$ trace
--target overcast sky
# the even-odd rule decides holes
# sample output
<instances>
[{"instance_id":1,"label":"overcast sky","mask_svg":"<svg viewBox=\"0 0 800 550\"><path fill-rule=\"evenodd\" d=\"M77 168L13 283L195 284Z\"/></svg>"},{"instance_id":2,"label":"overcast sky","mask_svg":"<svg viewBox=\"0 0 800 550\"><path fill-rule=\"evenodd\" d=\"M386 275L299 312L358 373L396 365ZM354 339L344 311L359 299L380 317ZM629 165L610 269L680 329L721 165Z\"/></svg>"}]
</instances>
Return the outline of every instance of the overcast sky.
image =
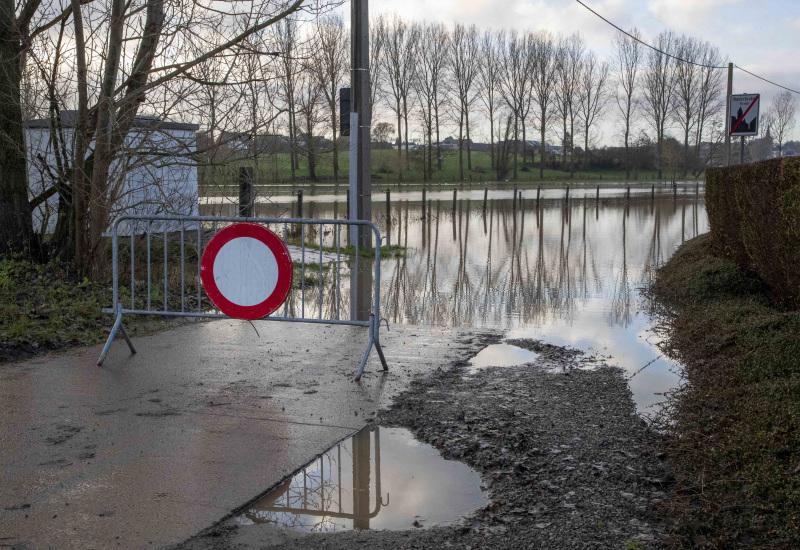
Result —
<instances>
[{"instance_id":1,"label":"overcast sky","mask_svg":"<svg viewBox=\"0 0 800 550\"><path fill-rule=\"evenodd\" d=\"M585 0L586 4L623 28L637 27L649 38L664 30L673 30L710 41L734 62L748 70L794 89L800 89L800 0L618 0ZM547 29L556 32L581 32L592 49L605 58L610 56L614 29L572 0L370 0L370 14L395 12L408 19L441 21L449 24L455 20L485 28ZM737 70L734 74L734 93L762 93L762 109L767 107L771 98L781 90ZM604 135L600 141L607 142L613 140L612 136ZM796 128L794 136L800 135Z\"/></svg>"}]
</instances>

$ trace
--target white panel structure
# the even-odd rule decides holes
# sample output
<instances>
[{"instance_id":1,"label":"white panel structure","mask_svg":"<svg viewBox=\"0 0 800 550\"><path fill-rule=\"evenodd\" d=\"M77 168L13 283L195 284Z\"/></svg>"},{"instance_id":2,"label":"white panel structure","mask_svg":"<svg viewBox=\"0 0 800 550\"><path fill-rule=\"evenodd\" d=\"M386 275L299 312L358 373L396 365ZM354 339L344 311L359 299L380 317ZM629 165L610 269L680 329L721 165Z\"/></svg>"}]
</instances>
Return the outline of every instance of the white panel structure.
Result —
<instances>
[{"instance_id":1,"label":"white panel structure","mask_svg":"<svg viewBox=\"0 0 800 550\"><path fill-rule=\"evenodd\" d=\"M138 116L124 143L122 154L112 165L109 182L114 199L111 222L122 214L198 215L198 181L197 168L190 157L196 148L197 125L162 121L154 117ZM61 111L62 129L57 140L52 140L50 119L34 119L24 123L28 162L29 189L32 198L47 190L64 170L64 159L70 159L74 148L76 111ZM54 230L57 218L59 197L56 193L34 210L34 228L41 233L50 233ZM126 234L127 228L120 227L121 234Z\"/></svg>"}]
</instances>

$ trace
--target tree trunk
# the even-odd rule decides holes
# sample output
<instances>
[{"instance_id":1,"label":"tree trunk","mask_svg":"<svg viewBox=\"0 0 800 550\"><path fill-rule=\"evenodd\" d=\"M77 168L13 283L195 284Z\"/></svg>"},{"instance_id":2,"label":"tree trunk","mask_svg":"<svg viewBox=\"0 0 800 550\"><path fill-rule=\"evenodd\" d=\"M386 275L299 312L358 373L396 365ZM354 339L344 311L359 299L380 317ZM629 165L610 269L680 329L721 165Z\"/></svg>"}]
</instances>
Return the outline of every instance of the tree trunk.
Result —
<instances>
[{"instance_id":1,"label":"tree trunk","mask_svg":"<svg viewBox=\"0 0 800 550\"><path fill-rule=\"evenodd\" d=\"M518 144L519 140L518 125L518 116L515 112L514 119L514 141L513 148L514 146L513 175L513 179L516 181L518 178Z\"/></svg>"},{"instance_id":2,"label":"tree trunk","mask_svg":"<svg viewBox=\"0 0 800 550\"><path fill-rule=\"evenodd\" d=\"M403 170L402 155L402 113L401 108L400 99L397 99L396 103L397 111L397 128L398 140L397 144L398 146L397 150L398 178L398 183L403 182L402 174Z\"/></svg>"},{"instance_id":3,"label":"tree trunk","mask_svg":"<svg viewBox=\"0 0 800 550\"><path fill-rule=\"evenodd\" d=\"M23 253L29 257L38 252L38 240L33 232L32 219L32 211L28 196L27 167L22 126L22 118L20 98L21 76L21 58L23 53L15 18L15 2L11 0L0 0L0 65L3 77L0 81L0 123L0 179L0 254Z\"/></svg>"},{"instance_id":4,"label":"tree trunk","mask_svg":"<svg viewBox=\"0 0 800 550\"><path fill-rule=\"evenodd\" d=\"M406 169L410 170L409 140L408 118L408 114L407 101L405 97L403 100L403 111L405 127L405 141L406 163Z\"/></svg>"},{"instance_id":5,"label":"tree trunk","mask_svg":"<svg viewBox=\"0 0 800 550\"><path fill-rule=\"evenodd\" d=\"M496 159L494 143L494 121L493 110L491 107L489 111L490 125L490 169L493 170L496 168Z\"/></svg>"},{"instance_id":6,"label":"tree trunk","mask_svg":"<svg viewBox=\"0 0 800 550\"><path fill-rule=\"evenodd\" d=\"M470 137L469 116L468 109L465 113L466 134L467 160L468 176L471 181L472 168L471 157L471 144Z\"/></svg>"},{"instance_id":7,"label":"tree trunk","mask_svg":"<svg viewBox=\"0 0 800 550\"><path fill-rule=\"evenodd\" d=\"M464 111L462 110L460 114L459 125L459 141L458 145L459 165L459 180L462 181L464 180L463 152L463 138L464 116Z\"/></svg>"},{"instance_id":8,"label":"tree trunk","mask_svg":"<svg viewBox=\"0 0 800 550\"><path fill-rule=\"evenodd\" d=\"M546 152L545 139L545 118L546 112L542 111L541 116L542 122L540 132L540 139L541 141L540 146L542 162L540 162L540 180L544 180L544 161Z\"/></svg>"}]
</instances>

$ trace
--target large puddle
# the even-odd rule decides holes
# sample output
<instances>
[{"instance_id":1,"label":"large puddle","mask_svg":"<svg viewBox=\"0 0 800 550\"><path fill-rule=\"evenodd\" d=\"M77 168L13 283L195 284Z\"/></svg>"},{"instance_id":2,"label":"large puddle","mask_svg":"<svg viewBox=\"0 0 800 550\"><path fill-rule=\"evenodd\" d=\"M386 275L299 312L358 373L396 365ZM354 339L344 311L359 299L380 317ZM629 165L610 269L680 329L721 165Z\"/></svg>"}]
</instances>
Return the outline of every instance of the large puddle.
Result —
<instances>
[{"instance_id":1,"label":"large puddle","mask_svg":"<svg viewBox=\"0 0 800 550\"><path fill-rule=\"evenodd\" d=\"M239 525L269 524L309 532L331 532L349 530L385 529L396 530L452 524L466 514L486 506L488 502L480 488L480 476L462 462L444 460L436 449L415 439L408 430L396 428L389 429L369 426L332 448L293 477L287 480L235 518Z\"/></svg>"},{"instance_id":2,"label":"large puddle","mask_svg":"<svg viewBox=\"0 0 800 550\"><path fill-rule=\"evenodd\" d=\"M632 188L632 199L626 202L624 187L602 190L599 202L593 189L572 189L568 205L562 199L564 190L544 190L540 208L536 208L536 189L524 189L522 207L513 201L511 191L491 191L484 210L482 189L459 191L454 204L451 192L431 192L423 206L420 193L394 193L388 217L383 194L373 196L374 221L391 242L408 248L406 256L382 261L382 314L391 323L490 328L505 331L507 338L529 338L579 349L591 355L607 357L631 376L630 385L638 410L647 415L664 399L663 394L679 384L678 366L662 357L654 327L654 310L641 291L681 243L709 230L703 197L695 194L695 182L680 185L676 197L669 188L658 185L652 198L650 185ZM325 218L342 217L346 202L331 197L305 196L308 217ZM256 204L257 216L289 215L292 197L273 197L274 204ZM201 205L201 214L228 215L233 206L224 199ZM305 303L307 316L316 307L313 295ZM292 296L289 307L300 309L300 296ZM348 300L348 282L342 281L342 300Z\"/></svg>"},{"instance_id":3,"label":"large puddle","mask_svg":"<svg viewBox=\"0 0 800 550\"><path fill-rule=\"evenodd\" d=\"M488 367L508 367L519 366L534 362L539 358L539 354L535 352L523 349L509 344L502 343L487 346L473 357L470 360L470 372L474 373L479 370Z\"/></svg>"}]
</instances>

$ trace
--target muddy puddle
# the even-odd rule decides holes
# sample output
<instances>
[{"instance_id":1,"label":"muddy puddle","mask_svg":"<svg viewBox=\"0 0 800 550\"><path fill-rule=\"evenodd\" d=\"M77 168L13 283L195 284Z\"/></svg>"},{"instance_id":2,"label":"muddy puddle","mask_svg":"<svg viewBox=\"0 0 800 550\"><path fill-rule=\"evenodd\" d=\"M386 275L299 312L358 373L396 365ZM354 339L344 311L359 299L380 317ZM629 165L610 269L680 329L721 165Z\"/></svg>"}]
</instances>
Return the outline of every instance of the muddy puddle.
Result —
<instances>
[{"instance_id":1,"label":"muddy puddle","mask_svg":"<svg viewBox=\"0 0 800 550\"><path fill-rule=\"evenodd\" d=\"M487 346L472 358L470 360L470 367L468 372L472 374L484 368L491 367L509 367L520 366L535 362L540 356L538 353L509 344L503 343Z\"/></svg>"},{"instance_id":2,"label":"muddy puddle","mask_svg":"<svg viewBox=\"0 0 800 550\"><path fill-rule=\"evenodd\" d=\"M329 532L376 529L400 530L452 524L463 516L486 506L488 502L480 487L481 482L479 474L461 462L444 460L434 447L417 441L407 429L368 426L329 450L240 514L235 519L240 526L267 524L308 532Z\"/></svg>"}]
</instances>

